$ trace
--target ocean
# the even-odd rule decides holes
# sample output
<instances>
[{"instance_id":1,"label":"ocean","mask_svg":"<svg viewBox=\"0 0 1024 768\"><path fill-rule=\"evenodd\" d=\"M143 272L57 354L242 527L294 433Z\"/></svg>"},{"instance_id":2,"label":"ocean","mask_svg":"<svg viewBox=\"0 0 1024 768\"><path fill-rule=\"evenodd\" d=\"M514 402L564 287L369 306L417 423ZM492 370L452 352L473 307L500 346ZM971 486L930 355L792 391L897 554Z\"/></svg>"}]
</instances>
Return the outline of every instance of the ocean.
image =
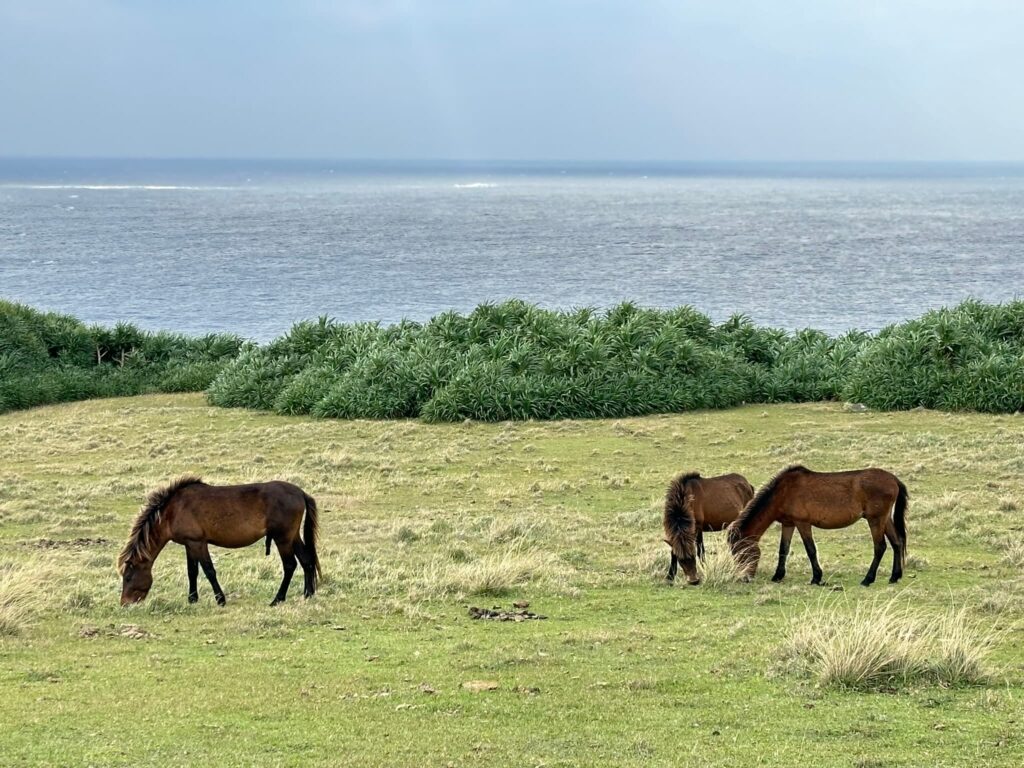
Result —
<instances>
[{"instance_id":1,"label":"ocean","mask_svg":"<svg viewBox=\"0 0 1024 768\"><path fill-rule=\"evenodd\" d=\"M814 327L837 335L853 327L870 331L970 297L996 303L1024 296L1024 165L642 164L345 163L325 161L165 161L0 159L0 297L106 324L127 320L144 328L199 333L228 330L263 342L283 333L296 321L327 315L342 321L425 320L444 310L468 311L481 302L517 297L549 308L607 307L627 300L655 308L689 304L719 321L739 312L762 324L791 329Z\"/></svg>"}]
</instances>

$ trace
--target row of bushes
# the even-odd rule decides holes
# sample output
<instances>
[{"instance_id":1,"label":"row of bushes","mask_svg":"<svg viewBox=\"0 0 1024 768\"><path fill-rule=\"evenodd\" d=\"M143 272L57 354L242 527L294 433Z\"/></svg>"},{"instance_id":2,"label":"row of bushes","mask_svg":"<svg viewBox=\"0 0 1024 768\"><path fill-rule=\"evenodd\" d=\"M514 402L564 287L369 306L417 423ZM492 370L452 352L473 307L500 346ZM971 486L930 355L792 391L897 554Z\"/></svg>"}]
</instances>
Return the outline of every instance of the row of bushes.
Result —
<instances>
[{"instance_id":1,"label":"row of bushes","mask_svg":"<svg viewBox=\"0 0 1024 768\"><path fill-rule=\"evenodd\" d=\"M855 401L880 409L926 408L1002 412L1024 411L1024 301L989 306L974 300L869 334L854 331L836 338L811 329L793 333L759 327L740 315L718 325L689 306L660 312L626 303L609 310L549 311L518 301L481 305L470 314L444 313L424 324L341 324L325 319L297 324L289 333L262 348L226 334L192 338L170 333L148 333L123 323L111 328L85 325L74 318L0 300L0 412L47 403L158 391L207 391L213 404L339 418L419 417L434 421L612 417L728 407L745 402Z\"/></svg>"},{"instance_id":2,"label":"row of bushes","mask_svg":"<svg viewBox=\"0 0 1024 768\"><path fill-rule=\"evenodd\" d=\"M288 334L263 347L249 346L215 378L207 393L215 405L340 418L418 417L432 421L613 417L729 407L745 402L794 402L844 399L881 409L929 408L1005 412L1024 410L1024 301L992 306L971 300L953 308L936 310L873 335L855 331L836 338L811 329L793 333L759 327L741 315L717 325L689 306L660 312L625 303L603 313L588 308L565 312L547 310L516 300L480 306L470 314L444 313L424 324L405 322L387 327L372 323L341 324L325 319L297 324Z\"/></svg>"},{"instance_id":3,"label":"row of bushes","mask_svg":"<svg viewBox=\"0 0 1024 768\"><path fill-rule=\"evenodd\" d=\"M206 389L227 363L237 357L243 346L242 339L231 335L211 335L195 338L169 333L148 333L121 322L113 328L86 325L71 316L53 313L44 313L16 303L0 300L0 412L57 402L157 392L200 391Z\"/></svg>"}]
</instances>

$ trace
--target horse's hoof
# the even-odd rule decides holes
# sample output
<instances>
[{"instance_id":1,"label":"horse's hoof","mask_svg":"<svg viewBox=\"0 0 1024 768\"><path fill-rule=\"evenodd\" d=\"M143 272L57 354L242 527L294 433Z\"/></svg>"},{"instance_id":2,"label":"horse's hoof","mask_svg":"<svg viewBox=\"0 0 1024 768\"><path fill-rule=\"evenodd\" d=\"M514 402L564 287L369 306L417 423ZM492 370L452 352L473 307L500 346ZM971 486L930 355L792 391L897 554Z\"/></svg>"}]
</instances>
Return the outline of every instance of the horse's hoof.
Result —
<instances>
[{"instance_id":1,"label":"horse's hoof","mask_svg":"<svg viewBox=\"0 0 1024 768\"><path fill-rule=\"evenodd\" d=\"M226 599L223 597L217 597L216 599L217 605L221 607L225 607L226 605Z\"/></svg>"},{"instance_id":2,"label":"horse's hoof","mask_svg":"<svg viewBox=\"0 0 1024 768\"><path fill-rule=\"evenodd\" d=\"M871 580L866 579L862 580L861 585L865 587L868 587L872 585L874 580Z\"/></svg>"},{"instance_id":3,"label":"horse's hoof","mask_svg":"<svg viewBox=\"0 0 1024 768\"><path fill-rule=\"evenodd\" d=\"M775 574L771 579L771 581L776 583L781 582L784 578L785 574Z\"/></svg>"},{"instance_id":4,"label":"horse's hoof","mask_svg":"<svg viewBox=\"0 0 1024 768\"><path fill-rule=\"evenodd\" d=\"M198 602L199 598L198 594L191 594L189 595L188 596L188 603L193 604Z\"/></svg>"}]
</instances>

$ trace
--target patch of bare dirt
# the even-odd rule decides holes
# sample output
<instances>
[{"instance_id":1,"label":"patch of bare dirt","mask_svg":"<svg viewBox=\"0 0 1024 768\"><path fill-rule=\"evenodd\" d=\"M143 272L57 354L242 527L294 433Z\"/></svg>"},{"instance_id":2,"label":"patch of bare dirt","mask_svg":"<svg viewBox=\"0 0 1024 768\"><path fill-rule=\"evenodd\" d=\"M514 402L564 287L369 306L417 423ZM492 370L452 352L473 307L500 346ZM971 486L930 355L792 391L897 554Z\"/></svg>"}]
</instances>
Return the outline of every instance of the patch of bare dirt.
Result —
<instances>
[{"instance_id":1,"label":"patch of bare dirt","mask_svg":"<svg viewBox=\"0 0 1024 768\"><path fill-rule=\"evenodd\" d=\"M71 540L55 540L46 538L42 538L34 542L28 542L26 546L30 546L42 549L83 548L99 547L104 546L110 543L106 538L78 538Z\"/></svg>"},{"instance_id":2,"label":"patch of bare dirt","mask_svg":"<svg viewBox=\"0 0 1024 768\"><path fill-rule=\"evenodd\" d=\"M516 601L511 610L506 610L497 605L490 609L470 606L468 612L471 619L485 619L490 620L520 622L528 620L544 620L548 617L527 610L529 603L524 601Z\"/></svg>"},{"instance_id":3,"label":"patch of bare dirt","mask_svg":"<svg viewBox=\"0 0 1024 768\"><path fill-rule=\"evenodd\" d=\"M121 637L129 639L138 640L153 638L154 634L137 625L131 624L118 625L120 626L109 625L105 628L89 625L85 625L80 628L77 635L82 638L111 637Z\"/></svg>"}]
</instances>

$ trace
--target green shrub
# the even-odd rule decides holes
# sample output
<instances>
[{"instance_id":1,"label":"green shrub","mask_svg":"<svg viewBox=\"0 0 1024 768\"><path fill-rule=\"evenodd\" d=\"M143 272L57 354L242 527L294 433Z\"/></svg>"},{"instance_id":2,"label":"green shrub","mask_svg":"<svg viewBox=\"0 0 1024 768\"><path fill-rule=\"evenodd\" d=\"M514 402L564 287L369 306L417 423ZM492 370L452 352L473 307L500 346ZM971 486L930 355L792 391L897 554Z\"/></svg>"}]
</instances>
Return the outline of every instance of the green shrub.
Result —
<instances>
[{"instance_id":1,"label":"green shrub","mask_svg":"<svg viewBox=\"0 0 1024 768\"><path fill-rule=\"evenodd\" d=\"M227 362L237 356L242 344L238 337L222 334L193 339L179 334L145 332L122 322L111 328L85 325L73 317L52 313L43 313L15 303L0 300L0 412L53 403L100 397L124 396L156 391L200 391L208 387Z\"/></svg>"},{"instance_id":2,"label":"green shrub","mask_svg":"<svg viewBox=\"0 0 1024 768\"><path fill-rule=\"evenodd\" d=\"M420 418L433 421L623 417L655 413L731 407L746 402L792 402L846 399L880 409L930 408L1000 412L1024 411L1024 301L992 306L971 300L871 334L854 331L835 338L810 328L796 333L761 327L739 314L718 325L690 306L658 311L627 302L603 312L588 307L556 312L513 300L482 304L466 315L446 311L424 324L406 321L386 327L376 323L340 324L326 318L298 323L285 335L264 346L245 344L235 336L215 335L193 338L170 333L147 333L123 322L112 328L87 327L75 319L0 301L0 411L59 401L157 391L206 391L213 405L342 418Z\"/></svg>"},{"instance_id":3,"label":"green shrub","mask_svg":"<svg viewBox=\"0 0 1024 768\"><path fill-rule=\"evenodd\" d=\"M841 390L844 397L880 409L906 409L918 407L999 412L1011 412L1024 409L1024 304L1020 301L1004 305L987 305L968 300L957 307L931 311L917 319L884 329L877 337L867 342L849 368L849 374Z\"/></svg>"}]
</instances>

